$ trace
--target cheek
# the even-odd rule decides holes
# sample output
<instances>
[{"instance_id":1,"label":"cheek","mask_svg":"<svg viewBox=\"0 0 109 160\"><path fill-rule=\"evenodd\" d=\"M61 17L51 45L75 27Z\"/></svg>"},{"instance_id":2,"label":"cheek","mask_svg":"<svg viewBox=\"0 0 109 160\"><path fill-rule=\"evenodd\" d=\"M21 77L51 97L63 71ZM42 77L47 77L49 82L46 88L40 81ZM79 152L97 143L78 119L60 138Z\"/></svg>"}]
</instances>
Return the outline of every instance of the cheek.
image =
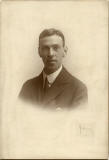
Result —
<instances>
[{"instance_id":1,"label":"cheek","mask_svg":"<svg viewBox=\"0 0 109 160\"><path fill-rule=\"evenodd\" d=\"M64 56L64 52L60 51L62 52L60 52L57 54L57 58L61 60L61 58L62 60Z\"/></svg>"},{"instance_id":2,"label":"cheek","mask_svg":"<svg viewBox=\"0 0 109 160\"><path fill-rule=\"evenodd\" d=\"M46 59L47 55L48 54L44 52L41 54L40 55L42 59Z\"/></svg>"},{"instance_id":3,"label":"cheek","mask_svg":"<svg viewBox=\"0 0 109 160\"><path fill-rule=\"evenodd\" d=\"M47 59L44 55L42 58L43 62L46 62L46 58Z\"/></svg>"},{"instance_id":4,"label":"cheek","mask_svg":"<svg viewBox=\"0 0 109 160\"><path fill-rule=\"evenodd\" d=\"M48 51L46 50L40 50L40 56L42 57L46 57L48 53Z\"/></svg>"}]
</instances>

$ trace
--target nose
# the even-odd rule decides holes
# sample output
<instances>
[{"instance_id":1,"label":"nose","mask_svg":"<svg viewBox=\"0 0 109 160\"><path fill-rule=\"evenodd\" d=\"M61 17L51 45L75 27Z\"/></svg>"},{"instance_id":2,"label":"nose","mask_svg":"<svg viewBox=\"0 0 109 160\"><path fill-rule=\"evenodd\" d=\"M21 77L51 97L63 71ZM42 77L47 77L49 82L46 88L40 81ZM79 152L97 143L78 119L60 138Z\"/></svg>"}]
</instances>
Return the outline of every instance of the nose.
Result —
<instances>
[{"instance_id":1,"label":"nose","mask_svg":"<svg viewBox=\"0 0 109 160\"><path fill-rule=\"evenodd\" d=\"M54 54L53 49L51 48L49 48L49 51L48 56L53 56Z\"/></svg>"}]
</instances>

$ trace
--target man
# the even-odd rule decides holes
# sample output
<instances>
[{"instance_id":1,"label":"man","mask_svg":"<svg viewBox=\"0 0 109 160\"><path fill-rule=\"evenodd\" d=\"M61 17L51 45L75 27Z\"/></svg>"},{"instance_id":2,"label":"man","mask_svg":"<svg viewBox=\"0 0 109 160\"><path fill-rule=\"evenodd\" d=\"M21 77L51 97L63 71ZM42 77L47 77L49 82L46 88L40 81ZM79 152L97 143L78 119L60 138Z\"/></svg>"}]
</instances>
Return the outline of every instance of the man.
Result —
<instances>
[{"instance_id":1,"label":"man","mask_svg":"<svg viewBox=\"0 0 109 160\"><path fill-rule=\"evenodd\" d=\"M22 98L22 100L25 100L31 103L34 103L45 107L54 108L71 108L75 106L79 105L84 102L87 102L87 89L85 85L79 80L73 76L66 70L62 64L63 59L65 56L67 52L67 48L65 44L65 39L63 34L61 31L51 28L53 29L47 29L42 32L39 37L39 55L42 59L44 64L44 68L42 72L39 76L27 81L23 86L23 87L20 94L20 98Z\"/></svg>"}]
</instances>

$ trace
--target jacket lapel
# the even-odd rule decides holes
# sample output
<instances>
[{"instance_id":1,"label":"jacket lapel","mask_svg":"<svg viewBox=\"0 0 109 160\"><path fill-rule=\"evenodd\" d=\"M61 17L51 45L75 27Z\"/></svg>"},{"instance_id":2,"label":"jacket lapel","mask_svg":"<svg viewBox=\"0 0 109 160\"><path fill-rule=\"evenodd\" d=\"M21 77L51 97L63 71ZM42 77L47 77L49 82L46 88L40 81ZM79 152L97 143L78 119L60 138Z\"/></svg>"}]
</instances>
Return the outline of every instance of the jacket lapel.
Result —
<instances>
[{"instance_id":1,"label":"jacket lapel","mask_svg":"<svg viewBox=\"0 0 109 160\"><path fill-rule=\"evenodd\" d=\"M43 84L43 74L41 73L38 78L38 82L37 80L36 85L37 83L36 87L37 97L37 101L40 103L42 103L44 97Z\"/></svg>"}]
</instances>

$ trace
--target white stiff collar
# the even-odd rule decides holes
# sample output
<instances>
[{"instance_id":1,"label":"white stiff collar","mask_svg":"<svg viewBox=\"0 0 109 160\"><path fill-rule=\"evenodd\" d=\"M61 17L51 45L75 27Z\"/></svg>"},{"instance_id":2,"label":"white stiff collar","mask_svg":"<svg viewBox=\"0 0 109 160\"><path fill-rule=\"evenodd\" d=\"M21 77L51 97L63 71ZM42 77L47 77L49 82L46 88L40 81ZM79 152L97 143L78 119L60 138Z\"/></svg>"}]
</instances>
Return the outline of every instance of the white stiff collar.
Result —
<instances>
[{"instance_id":1,"label":"white stiff collar","mask_svg":"<svg viewBox=\"0 0 109 160\"><path fill-rule=\"evenodd\" d=\"M62 70L62 66L61 64L60 68L57 68L59 69L54 72L48 75L44 72L44 69L43 72L43 83L44 81L43 86L44 88L45 82L46 76L49 83L49 84L53 85L52 84L55 80L61 71Z\"/></svg>"}]
</instances>

